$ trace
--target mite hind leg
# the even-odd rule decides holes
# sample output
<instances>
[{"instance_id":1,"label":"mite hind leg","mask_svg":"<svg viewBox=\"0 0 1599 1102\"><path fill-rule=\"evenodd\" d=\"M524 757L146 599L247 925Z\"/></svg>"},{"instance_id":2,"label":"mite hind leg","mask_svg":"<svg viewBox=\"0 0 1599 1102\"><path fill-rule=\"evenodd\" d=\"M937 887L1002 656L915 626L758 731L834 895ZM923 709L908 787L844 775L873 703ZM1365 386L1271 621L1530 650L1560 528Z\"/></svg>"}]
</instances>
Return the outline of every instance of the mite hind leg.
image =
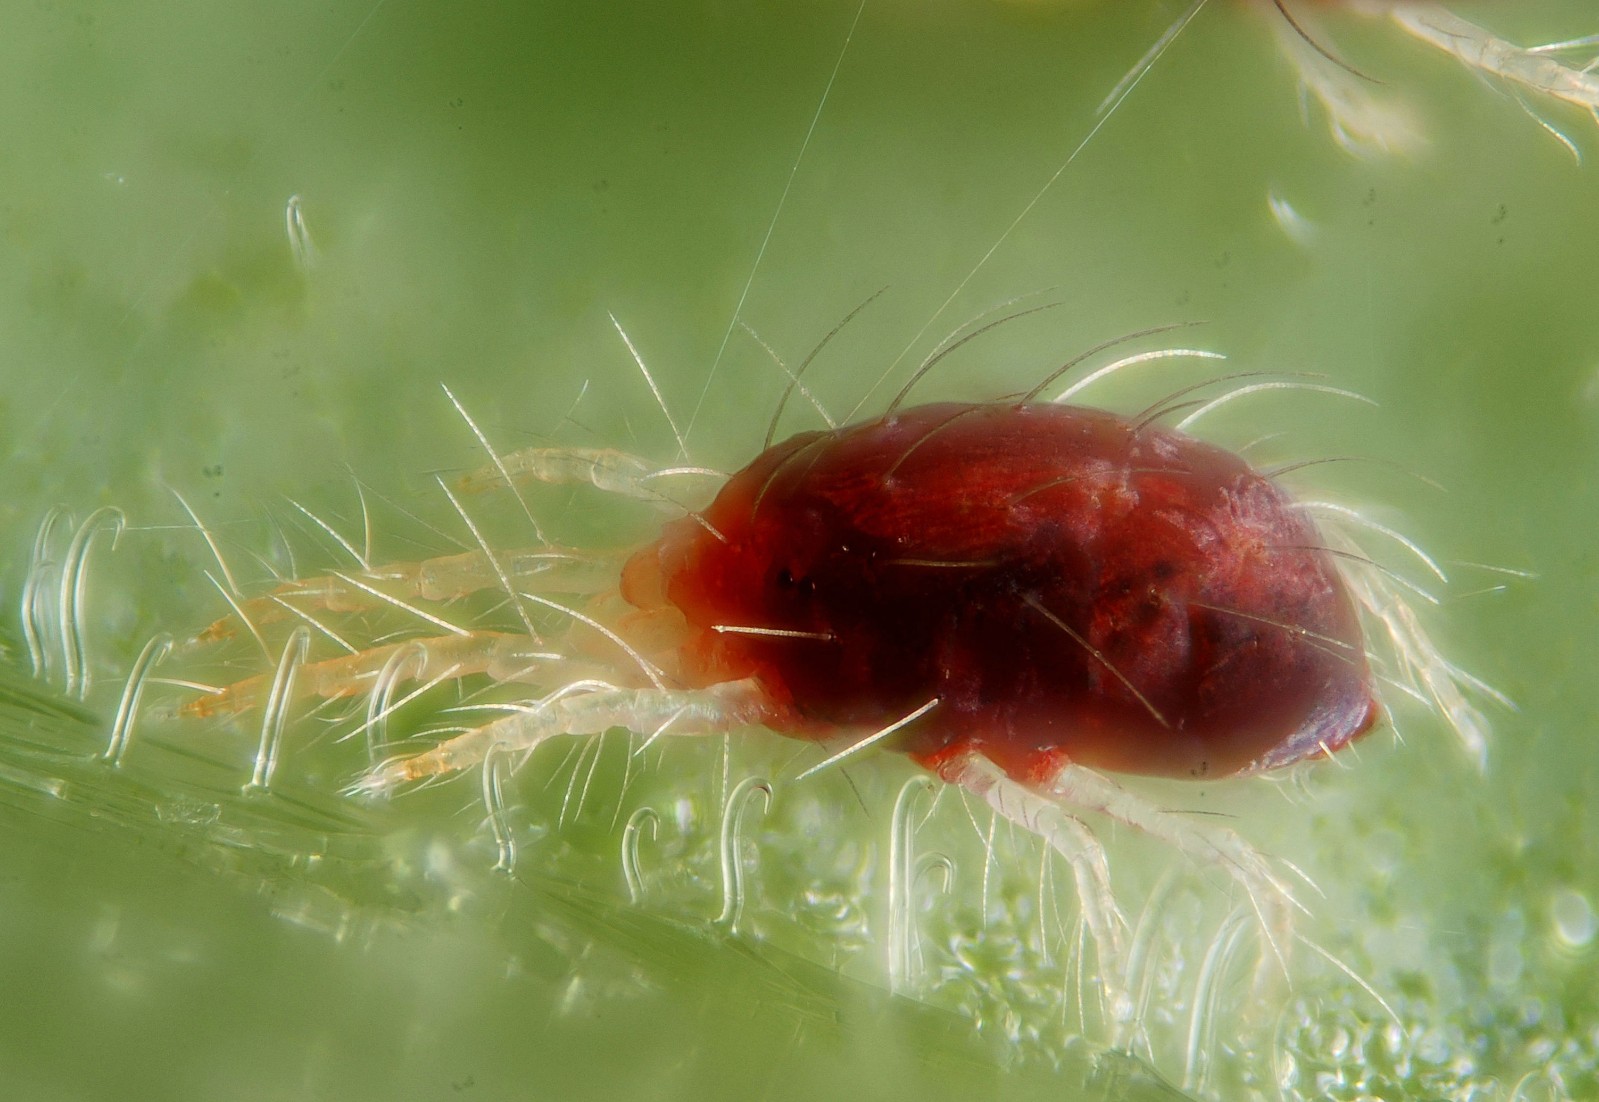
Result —
<instances>
[{"instance_id":1,"label":"mite hind leg","mask_svg":"<svg viewBox=\"0 0 1599 1102\"><path fill-rule=\"evenodd\" d=\"M1038 787L1042 792L1073 807L1097 812L1179 849L1194 862L1226 872L1239 885L1256 916L1268 950L1261 954L1256 976L1257 988L1265 985L1274 964L1286 972L1293 939L1293 910L1302 908L1283 879L1272 868L1263 854L1231 829L1197 817L1167 810L1123 787L1094 770L1068 763Z\"/></svg>"},{"instance_id":2,"label":"mite hind leg","mask_svg":"<svg viewBox=\"0 0 1599 1102\"><path fill-rule=\"evenodd\" d=\"M762 724L772 717L770 701L754 680L719 683L704 689L678 690L660 688L626 689L595 681L578 681L540 700L520 705L504 717L449 739L422 753L394 757L374 767L348 788L355 795L383 795L408 782L453 773L481 764L495 750L524 756L551 738L566 735L597 735L617 726L648 735L706 735Z\"/></svg>"},{"instance_id":3,"label":"mite hind leg","mask_svg":"<svg viewBox=\"0 0 1599 1102\"><path fill-rule=\"evenodd\" d=\"M1300 907L1282 878L1272 869L1264 855L1230 829L1162 808L1091 769L1068 763L1042 782L1031 786L1009 778L998 767L973 754L939 766L941 777L972 791L1005 817L1046 840L1072 860L1085 906L1085 917L1104 955L1120 960L1119 917L1096 842L1090 851L1082 841L1078 830L1087 831L1069 813L1073 811L1097 812L1177 848L1197 863L1226 872L1241 887L1256 915L1269 952L1262 954L1255 983L1265 985L1273 963L1285 970L1293 934L1293 909Z\"/></svg>"}]
</instances>

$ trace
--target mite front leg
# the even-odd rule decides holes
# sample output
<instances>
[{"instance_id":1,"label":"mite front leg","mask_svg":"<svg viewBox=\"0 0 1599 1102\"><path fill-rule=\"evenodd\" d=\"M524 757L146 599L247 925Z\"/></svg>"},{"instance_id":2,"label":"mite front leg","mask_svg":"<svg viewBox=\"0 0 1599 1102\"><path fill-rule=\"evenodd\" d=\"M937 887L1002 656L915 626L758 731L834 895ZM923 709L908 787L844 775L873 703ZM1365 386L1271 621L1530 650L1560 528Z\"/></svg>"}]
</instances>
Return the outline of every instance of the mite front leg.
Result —
<instances>
[{"instance_id":1,"label":"mite front leg","mask_svg":"<svg viewBox=\"0 0 1599 1102\"><path fill-rule=\"evenodd\" d=\"M651 735L704 735L761 724L773 716L767 697L754 680L720 683L701 690L623 689L598 682L578 682L484 726L456 736L420 754L393 758L375 767L349 787L352 795L384 795L405 782L459 771L480 764L495 750L526 754L556 735L598 735L616 726Z\"/></svg>"},{"instance_id":2,"label":"mite front leg","mask_svg":"<svg viewBox=\"0 0 1599 1102\"><path fill-rule=\"evenodd\" d=\"M395 562L357 571L289 580L265 595L240 602L236 614L216 620L190 640L191 645L216 643L238 636L242 620L257 628L292 620L309 620L316 612L353 613L389 609L409 615L419 623L447 626L437 617L413 602L448 602L502 585L501 576L514 587L549 594L596 594L614 586L624 554L546 547L497 552L492 563L484 552L474 551L411 562Z\"/></svg>"},{"instance_id":3,"label":"mite front leg","mask_svg":"<svg viewBox=\"0 0 1599 1102\"><path fill-rule=\"evenodd\" d=\"M641 458L615 450L559 447L539 447L518 450L497 458L496 462L463 475L457 485L463 492L476 493L531 482L559 485L588 483L607 493L670 505L673 500L662 492L661 481L669 475L719 481L726 476L703 468L680 468L658 469Z\"/></svg>"},{"instance_id":4,"label":"mite front leg","mask_svg":"<svg viewBox=\"0 0 1599 1102\"><path fill-rule=\"evenodd\" d=\"M413 639L300 666L293 681L295 697L345 698L372 692L385 676L412 681L435 682L485 674L497 681L521 681L570 668L564 655L551 652L525 635L491 632L465 632L455 635ZM277 674L262 674L238 681L183 704L178 713L193 718L240 714L264 704Z\"/></svg>"}]
</instances>

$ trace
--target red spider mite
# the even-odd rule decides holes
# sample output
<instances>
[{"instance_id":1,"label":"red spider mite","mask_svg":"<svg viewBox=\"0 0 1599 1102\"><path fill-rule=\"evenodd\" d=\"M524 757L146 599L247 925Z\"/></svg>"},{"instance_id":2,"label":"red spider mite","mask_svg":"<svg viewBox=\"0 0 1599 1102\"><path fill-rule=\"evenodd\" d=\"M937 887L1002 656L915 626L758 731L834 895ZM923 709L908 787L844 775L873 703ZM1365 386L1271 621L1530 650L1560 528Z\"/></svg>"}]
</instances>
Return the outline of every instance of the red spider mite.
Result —
<instances>
[{"instance_id":1,"label":"red spider mite","mask_svg":"<svg viewBox=\"0 0 1599 1102\"><path fill-rule=\"evenodd\" d=\"M600 603L554 651L512 634L476 631L382 647L300 669L301 691L332 697L369 691L376 669L413 647L415 679L487 672L502 679L583 686L554 700L379 767L356 787L369 792L480 763L493 746L520 750L553 735L663 725L719 730L756 725L817 742L869 732L953 781L975 756L998 766L1011 781L1039 789L1074 765L1149 776L1212 777L1265 770L1337 750L1379 719L1356 605L1317 527L1283 490L1231 452L1181 433L1093 408L1025 402L923 405L827 432L805 432L767 449L724 484L708 507L666 524L659 539L626 557L617 586L624 611ZM478 554L376 568L370 577L404 583L408 593L436 599L490 586L507 571L557 593L563 584L542 578L556 552L513 552L500 564ZM587 479L642 494L643 462L611 452L537 448L502 460L547 481ZM290 597L342 611L375 603L344 578L291 582L267 600L248 603L257 622L283 618ZM190 715L240 710L262 700L272 679L263 675L190 702Z\"/></svg>"},{"instance_id":2,"label":"red spider mite","mask_svg":"<svg viewBox=\"0 0 1599 1102\"><path fill-rule=\"evenodd\" d=\"M1420 634L1342 569L1304 507L1236 454L1155 422L1168 405L1137 419L1097 409L1028 400L895 407L872 421L787 438L726 479L706 507L667 522L655 541L614 557L554 548L478 552L288 583L236 610L256 629L299 616L397 607L453 630L302 665L308 628L299 626L276 673L235 683L185 706L190 715L235 712L295 695L385 697L395 678L442 681L474 674L537 685L547 693L419 753L401 754L373 766L350 789L366 796L489 762L496 752L526 753L551 738L625 728L652 738L764 728L802 740L847 742L826 764L880 741L964 789L1068 858L1116 1017L1126 1017L1124 931L1099 842L1074 813L1090 809L1131 825L1236 878L1256 910L1268 943L1281 958L1293 897L1265 858L1224 825L1164 810L1098 772L1209 778L1268 770L1336 751L1379 721L1359 610L1386 624L1406 669L1459 698L1450 674ZM577 483L660 502L653 480L672 473L610 450L537 448L511 453L461 480L463 490L530 481ZM465 630L419 607L491 588L569 617L565 633ZM237 630L224 619L199 637L215 641Z\"/></svg>"},{"instance_id":3,"label":"red spider mite","mask_svg":"<svg viewBox=\"0 0 1599 1102\"><path fill-rule=\"evenodd\" d=\"M1314 525L1280 488L1228 451L1177 432L1087 407L1028 404L929 404L830 432L804 433L768 449L729 481L704 513L670 523L659 540L632 556L623 572L623 596L645 610L670 609L684 618L678 675L694 686L754 678L769 701L765 725L793 737L820 738L892 724L932 700L937 705L896 734L897 747L931 769L976 751L1024 785L1045 782L1067 761L1118 772L1210 777L1270 768L1334 750L1371 728L1378 717L1356 607Z\"/></svg>"},{"instance_id":4,"label":"red spider mite","mask_svg":"<svg viewBox=\"0 0 1599 1102\"><path fill-rule=\"evenodd\" d=\"M554 651L511 633L460 630L301 666L294 681L300 693L335 698L369 691L380 668L409 652L411 678L483 674L549 685L600 671L611 694L594 720L648 729L650 717L683 709L716 728L754 724L817 742L892 727L895 747L947 776L951 762L979 754L1017 782L1038 786L1070 763L1124 773L1203 778L1266 770L1337 750L1379 719L1355 600L1315 524L1282 489L1235 454L1180 432L1097 409L1029 401L923 405L827 432L805 432L769 448L727 480L708 507L666 524L660 538L624 559L611 603L597 602L594 617L526 593L574 616L573 635ZM516 583L551 593L594 591L590 556L547 548L494 554L483 552L372 568L365 576L429 601ZM467 489L522 475L546 481L588 481L647 497L645 462L615 452L548 448L515 453L462 481ZM513 748L583 727L518 734L526 719L515 715L415 756L392 761L362 782L371 791L478 763L496 739ZM343 613L399 600L346 575L293 581L240 607L254 627L288 619L299 604ZM193 700L183 710L197 716L242 711L266 699L274 679L263 674ZM227 619L198 636L211 642L236 631ZM586 690L555 702L567 706L595 695ZM583 587L562 582L573 561Z\"/></svg>"}]
</instances>

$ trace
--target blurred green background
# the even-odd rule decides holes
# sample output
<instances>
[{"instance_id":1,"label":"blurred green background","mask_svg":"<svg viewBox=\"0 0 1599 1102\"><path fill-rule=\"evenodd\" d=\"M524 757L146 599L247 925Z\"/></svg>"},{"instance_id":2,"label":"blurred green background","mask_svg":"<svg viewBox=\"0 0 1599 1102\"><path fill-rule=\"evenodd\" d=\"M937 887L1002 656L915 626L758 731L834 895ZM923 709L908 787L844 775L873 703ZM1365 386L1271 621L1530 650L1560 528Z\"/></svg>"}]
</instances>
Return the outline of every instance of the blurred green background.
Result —
<instances>
[{"instance_id":1,"label":"blurred green background","mask_svg":"<svg viewBox=\"0 0 1599 1102\"><path fill-rule=\"evenodd\" d=\"M5 0L0 56L0 432L7 444L0 518L0 598L16 609L45 513L121 507L129 528L90 556L84 615L93 685L83 704L31 676L19 617L7 613L0 701L0 1093L14 1099L989 1098L1543 1098L1599 1096L1595 703L1599 180L1507 96L1380 22L1327 12L1324 41L1414 112L1426 142L1404 156L1357 160L1301 102L1261 11L1212 0L1050 187L1113 85L1187 7L1172 0L1022 5L967 0L813 3L440 4L421 1L153 5ZM996 839L994 864L957 800L938 799L915 844L955 869L913 884L910 923L891 924L886 852L905 763L885 756L794 786L811 753L762 734L651 753L636 774L617 735L594 758L547 751L506 784L516 875L503 876L474 777L375 807L337 797L364 756L317 716L292 726L272 794L243 795L259 728L144 719L120 771L98 763L128 666L153 630L189 633L222 614L210 555L171 491L193 504L242 575L258 579L284 528L304 570L348 566L289 501L358 534L357 479L367 490L380 558L444 553L466 535L433 478L481 461L444 382L500 449L556 441L677 460L674 434L610 320L633 338L699 463L733 470L756 453L783 380L752 332L791 366L874 291L807 376L828 409L875 411L954 326L1019 295L1062 304L986 334L939 366L920 398L1015 393L1094 343L1159 324L1204 322L1165 341L1226 353L1228 364L1159 364L1089 395L1127 411L1225 371L1307 372L1378 405L1291 392L1242 399L1206 431L1265 462L1360 456L1293 475L1299 493L1358 504L1422 542L1453 576L1427 623L1449 654L1518 704L1486 707L1494 732L1485 774L1424 709L1395 706L1402 728L1288 781L1149 788L1176 807L1219 814L1322 886L1301 931L1380 991L1397 1016L1310 948L1264 1010L1248 995L1251 935L1228 957L1230 886L1107 827L1123 907L1148 921L1145 1031L1111 1051L1072 934L1070 878L1024 839ZM742 775L773 779L772 809L751 808L732 851L747 877L738 932L719 926L721 801ZM623 545L645 538L656 519L563 490L537 496L542 516L576 540ZM1525 44L1599 32L1580 0L1461 7ZM260 668L244 652L170 662L161 673L216 682ZM625 820L642 806L660 819L639 841L636 903L621 872ZM1599 129L1579 112L1533 104L1592 160ZM485 497L468 508L503 539L527 538L514 507ZM913 963L892 995L887 961L898 944ZM796 401L785 427L817 423Z\"/></svg>"}]
</instances>

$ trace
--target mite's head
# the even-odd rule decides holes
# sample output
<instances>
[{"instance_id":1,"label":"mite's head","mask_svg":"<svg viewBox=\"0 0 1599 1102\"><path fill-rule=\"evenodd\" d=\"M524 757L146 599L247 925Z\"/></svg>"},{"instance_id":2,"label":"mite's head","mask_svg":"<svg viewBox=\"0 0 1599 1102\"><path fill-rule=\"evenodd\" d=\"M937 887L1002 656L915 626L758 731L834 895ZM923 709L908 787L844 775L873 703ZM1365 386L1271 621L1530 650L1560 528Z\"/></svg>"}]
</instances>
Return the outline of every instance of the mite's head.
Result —
<instances>
[{"instance_id":1,"label":"mite's head","mask_svg":"<svg viewBox=\"0 0 1599 1102\"><path fill-rule=\"evenodd\" d=\"M772 448L730 479L707 509L665 524L659 538L633 555L624 566L620 588L625 599L641 609L676 609L688 622L682 656L685 670L693 679L707 683L744 677L756 672L762 645L786 632L826 631L813 622L819 567L825 552L821 526L798 526L761 514L760 500L774 473L821 434L810 433L794 437Z\"/></svg>"}]
</instances>

